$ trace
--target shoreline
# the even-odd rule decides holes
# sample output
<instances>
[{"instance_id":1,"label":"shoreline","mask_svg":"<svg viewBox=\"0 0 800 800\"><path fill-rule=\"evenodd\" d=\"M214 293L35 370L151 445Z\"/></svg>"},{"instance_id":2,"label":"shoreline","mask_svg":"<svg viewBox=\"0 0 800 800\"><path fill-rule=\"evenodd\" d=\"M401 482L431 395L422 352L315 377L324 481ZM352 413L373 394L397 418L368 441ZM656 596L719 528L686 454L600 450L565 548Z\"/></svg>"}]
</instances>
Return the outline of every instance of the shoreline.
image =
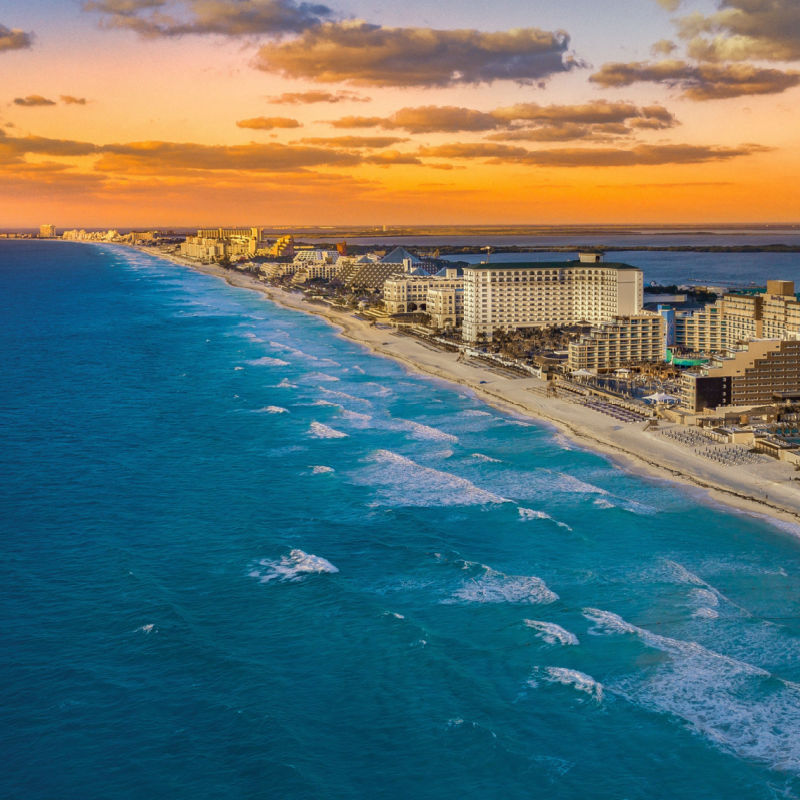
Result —
<instances>
[{"instance_id":1,"label":"shoreline","mask_svg":"<svg viewBox=\"0 0 800 800\"><path fill-rule=\"evenodd\" d=\"M800 479L794 479L792 466L782 462L733 467L722 466L702 457L654 432L642 432L642 423L623 424L599 412L541 393L547 382L536 378L506 378L493 373L485 367L456 362L457 354L430 348L414 337L394 335L394 331L374 327L350 313L306 301L304 296L260 281L249 275L163 253L154 248L138 247L141 252L223 280L230 286L256 291L282 307L323 318L343 337L382 357L391 358L416 373L431 376L468 389L481 399L499 410L552 425L576 444L608 458L618 468L649 478L664 481L700 492L703 499L776 523L788 523L800 527Z\"/></svg>"}]
</instances>

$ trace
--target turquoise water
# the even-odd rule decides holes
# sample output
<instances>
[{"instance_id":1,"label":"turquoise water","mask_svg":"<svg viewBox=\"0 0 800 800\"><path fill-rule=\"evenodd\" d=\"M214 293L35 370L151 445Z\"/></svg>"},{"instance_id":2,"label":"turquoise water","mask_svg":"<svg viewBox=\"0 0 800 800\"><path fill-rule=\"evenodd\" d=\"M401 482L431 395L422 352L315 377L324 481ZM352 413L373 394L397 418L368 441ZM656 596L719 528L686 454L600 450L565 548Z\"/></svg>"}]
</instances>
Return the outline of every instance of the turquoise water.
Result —
<instances>
[{"instance_id":1,"label":"turquoise water","mask_svg":"<svg viewBox=\"0 0 800 800\"><path fill-rule=\"evenodd\" d=\"M786 798L800 797L800 542L796 530L711 506L682 489L628 475L548 429L502 414L455 387L417 376L340 338L320 319L284 310L255 294L129 250L42 242L1 242L2 360L0 490L0 603L4 656L0 670L0 797L31 798Z\"/></svg>"}]
</instances>

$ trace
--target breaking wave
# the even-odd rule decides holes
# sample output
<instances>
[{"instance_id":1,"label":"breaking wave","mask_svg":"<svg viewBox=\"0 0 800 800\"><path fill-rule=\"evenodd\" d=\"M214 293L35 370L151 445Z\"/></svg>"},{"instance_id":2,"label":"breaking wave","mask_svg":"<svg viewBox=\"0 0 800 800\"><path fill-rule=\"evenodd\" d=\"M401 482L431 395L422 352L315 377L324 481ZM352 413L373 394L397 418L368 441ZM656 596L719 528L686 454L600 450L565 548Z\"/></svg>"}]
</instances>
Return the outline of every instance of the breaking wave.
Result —
<instances>
[{"instance_id":1,"label":"breaking wave","mask_svg":"<svg viewBox=\"0 0 800 800\"><path fill-rule=\"evenodd\" d=\"M597 702L603 701L603 685L587 674L579 671L560 667L536 667L528 684L533 687L538 686L538 679L571 687L588 695Z\"/></svg>"},{"instance_id":2,"label":"breaking wave","mask_svg":"<svg viewBox=\"0 0 800 800\"><path fill-rule=\"evenodd\" d=\"M536 576L528 576L508 575L485 565L472 562L464 562L464 569L475 573L457 589L445 603L467 602L472 603L507 603L530 604L548 604L558 600L558 595L551 590L542 579Z\"/></svg>"},{"instance_id":3,"label":"breaking wave","mask_svg":"<svg viewBox=\"0 0 800 800\"><path fill-rule=\"evenodd\" d=\"M579 644L578 637L573 633L554 623L536 620L525 619L524 624L529 628L536 631L536 636L549 644L553 645L558 644L566 646L575 646Z\"/></svg>"},{"instance_id":4,"label":"breaking wave","mask_svg":"<svg viewBox=\"0 0 800 800\"><path fill-rule=\"evenodd\" d=\"M313 574L338 573L339 569L322 557L307 553L299 549L292 549L290 553L276 560L262 559L252 566L248 576L258 579L260 583L268 583L273 581L288 582L297 582Z\"/></svg>"},{"instance_id":5,"label":"breaking wave","mask_svg":"<svg viewBox=\"0 0 800 800\"><path fill-rule=\"evenodd\" d=\"M255 366L289 366L289 362L284 360L267 356L256 359L249 360L245 363Z\"/></svg>"},{"instance_id":6,"label":"breaking wave","mask_svg":"<svg viewBox=\"0 0 800 800\"><path fill-rule=\"evenodd\" d=\"M345 438L349 435L319 422L315 421L310 424L309 433L312 437L324 439Z\"/></svg>"},{"instance_id":7,"label":"breaking wave","mask_svg":"<svg viewBox=\"0 0 800 800\"><path fill-rule=\"evenodd\" d=\"M795 734L800 728L800 685L780 678L761 668L708 649L696 642L679 640L657 634L631 624L615 613L587 607L582 614L595 624L589 633L604 635L632 635L645 645L666 654L666 659L634 672L607 686L608 690L644 708L680 718L692 729L720 748L746 758L759 760L778 770L800 773L800 738Z\"/></svg>"},{"instance_id":8,"label":"breaking wave","mask_svg":"<svg viewBox=\"0 0 800 800\"><path fill-rule=\"evenodd\" d=\"M312 467L312 474L327 474L332 473L335 471L333 467L321 465L316 465Z\"/></svg>"},{"instance_id":9,"label":"breaking wave","mask_svg":"<svg viewBox=\"0 0 800 800\"><path fill-rule=\"evenodd\" d=\"M560 527L564 528L571 531L573 530L570 526L553 518L553 517L545 512L523 507L518 507L518 514L521 521L527 521L535 519L546 519L553 522Z\"/></svg>"},{"instance_id":10,"label":"breaking wave","mask_svg":"<svg viewBox=\"0 0 800 800\"><path fill-rule=\"evenodd\" d=\"M480 488L468 480L451 473L425 466L392 451L381 449L371 454L368 459L372 466L353 476L356 483L376 486L384 502L391 505L425 507L492 504L510 502L505 498Z\"/></svg>"}]
</instances>

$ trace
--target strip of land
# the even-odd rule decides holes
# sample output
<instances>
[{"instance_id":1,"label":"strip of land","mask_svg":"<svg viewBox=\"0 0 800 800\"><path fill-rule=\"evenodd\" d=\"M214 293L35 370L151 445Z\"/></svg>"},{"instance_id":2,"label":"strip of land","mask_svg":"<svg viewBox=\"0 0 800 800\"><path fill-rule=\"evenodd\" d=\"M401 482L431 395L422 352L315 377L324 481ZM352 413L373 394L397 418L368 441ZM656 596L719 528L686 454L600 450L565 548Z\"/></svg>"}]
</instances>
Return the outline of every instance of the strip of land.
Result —
<instances>
[{"instance_id":1,"label":"strip of land","mask_svg":"<svg viewBox=\"0 0 800 800\"><path fill-rule=\"evenodd\" d=\"M481 362L460 359L457 353L438 349L416 338L397 334L390 329L375 326L348 311L340 311L328 305L307 301L302 293L285 291L245 274L164 254L155 248L141 248L150 254L225 280L229 285L259 291L280 306L323 317L339 329L342 335L375 353L401 362L413 370L468 387L484 400L501 409L551 423L578 444L607 455L622 467L657 478L678 482L703 492L704 496L746 512L798 525L800 521L800 474L783 461L763 460L757 463L733 465L713 460L701 453L709 448L687 446L664 434L681 427L668 424L646 430L646 422L627 422L547 392L547 382L536 378L510 375Z\"/></svg>"}]
</instances>

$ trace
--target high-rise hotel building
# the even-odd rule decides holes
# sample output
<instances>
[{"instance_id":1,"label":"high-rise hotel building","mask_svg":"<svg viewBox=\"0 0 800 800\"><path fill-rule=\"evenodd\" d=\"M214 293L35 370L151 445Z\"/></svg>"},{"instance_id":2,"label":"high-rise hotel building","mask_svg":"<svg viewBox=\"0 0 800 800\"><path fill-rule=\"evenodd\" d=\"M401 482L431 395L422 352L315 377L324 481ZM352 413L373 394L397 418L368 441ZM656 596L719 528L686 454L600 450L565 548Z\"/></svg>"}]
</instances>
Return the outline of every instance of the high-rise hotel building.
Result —
<instances>
[{"instance_id":1,"label":"high-rise hotel building","mask_svg":"<svg viewBox=\"0 0 800 800\"><path fill-rule=\"evenodd\" d=\"M564 326L599 323L620 316L636 315L642 310L643 272L635 267L617 263L603 263L600 256L593 254L581 254L580 260L567 262L487 263L464 267L464 301L463 340L476 341L480 336L490 339L495 330L509 331L523 328Z\"/></svg>"}]
</instances>

